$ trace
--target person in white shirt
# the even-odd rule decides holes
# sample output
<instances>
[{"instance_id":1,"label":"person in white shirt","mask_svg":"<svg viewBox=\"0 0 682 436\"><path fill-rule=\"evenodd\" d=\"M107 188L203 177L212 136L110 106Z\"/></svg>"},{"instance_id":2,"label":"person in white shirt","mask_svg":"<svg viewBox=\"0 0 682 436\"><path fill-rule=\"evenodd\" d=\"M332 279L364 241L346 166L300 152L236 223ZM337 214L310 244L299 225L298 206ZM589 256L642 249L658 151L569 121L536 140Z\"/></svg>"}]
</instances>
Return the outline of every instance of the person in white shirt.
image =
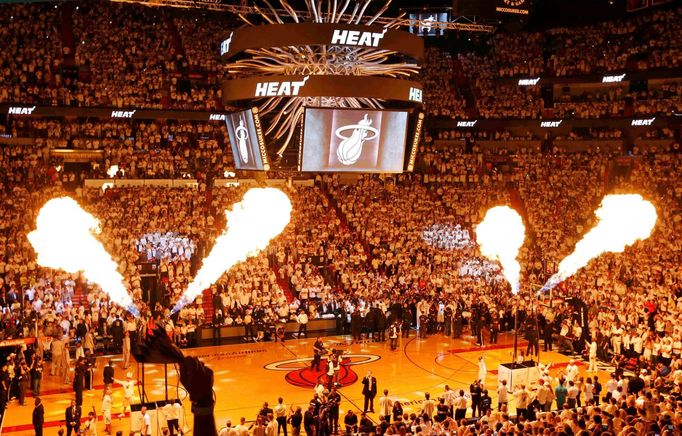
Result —
<instances>
[{"instance_id":1,"label":"person in white shirt","mask_svg":"<svg viewBox=\"0 0 682 436\"><path fill-rule=\"evenodd\" d=\"M111 407L112 403L111 392L111 388L106 387L104 391L104 395L103 395L101 408L103 417L105 424L105 432L110 435L111 431Z\"/></svg>"},{"instance_id":2,"label":"person in white shirt","mask_svg":"<svg viewBox=\"0 0 682 436\"><path fill-rule=\"evenodd\" d=\"M422 415L427 417L430 421L432 419L435 408L435 404L434 400L430 399L430 395L427 391L427 393L425 393L425 399L422 403L421 408L420 410Z\"/></svg>"},{"instance_id":3,"label":"person in white shirt","mask_svg":"<svg viewBox=\"0 0 682 436\"><path fill-rule=\"evenodd\" d=\"M242 417L240 419L240 424L234 427L234 429L236 432L236 436L248 436L249 434L249 429L246 425L246 418Z\"/></svg>"},{"instance_id":4,"label":"person in white shirt","mask_svg":"<svg viewBox=\"0 0 682 436\"><path fill-rule=\"evenodd\" d=\"M297 337L301 338L303 333L307 339L307 330L308 316L304 310L300 310L298 315L297 317L297 321L299 324L299 329Z\"/></svg>"},{"instance_id":5,"label":"person in white shirt","mask_svg":"<svg viewBox=\"0 0 682 436\"><path fill-rule=\"evenodd\" d=\"M586 378L586 383L584 387L585 397L585 403L588 404L592 401L594 400L594 386L590 377Z\"/></svg>"},{"instance_id":6,"label":"person in white shirt","mask_svg":"<svg viewBox=\"0 0 682 436\"><path fill-rule=\"evenodd\" d=\"M613 392L615 392L618 386L618 382L616 378L615 374L611 374L611 376L610 380L606 382L605 386L607 391L607 394L611 394L611 396L613 396Z\"/></svg>"},{"instance_id":7,"label":"person in white shirt","mask_svg":"<svg viewBox=\"0 0 682 436\"><path fill-rule=\"evenodd\" d=\"M572 358L566 368L566 379L568 382L573 381L575 381L579 373L579 372L578 368L573 359Z\"/></svg>"},{"instance_id":8,"label":"person in white shirt","mask_svg":"<svg viewBox=\"0 0 682 436\"><path fill-rule=\"evenodd\" d=\"M497 391L498 395L498 411L500 411L501 410L503 405L506 406L508 405L508 399L507 380L502 380L501 384L499 386Z\"/></svg>"},{"instance_id":9,"label":"person in white shirt","mask_svg":"<svg viewBox=\"0 0 682 436\"><path fill-rule=\"evenodd\" d=\"M638 358L643 352L643 340L642 336L638 333L639 334L636 334L632 340L633 348L633 350L636 354Z\"/></svg>"},{"instance_id":10,"label":"person in white shirt","mask_svg":"<svg viewBox=\"0 0 682 436\"><path fill-rule=\"evenodd\" d=\"M487 373L487 370L484 358L485 357L481 356L480 355L478 363L479 369L478 378L482 386L483 384L484 386Z\"/></svg>"},{"instance_id":11,"label":"person in white shirt","mask_svg":"<svg viewBox=\"0 0 682 436\"><path fill-rule=\"evenodd\" d=\"M322 376L320 376L316 385L314 388L314 392L321 398L325 390L325 387L322 381Z\"/></svg>"},{"instance_id":12,"label":"person in white shirt","mask_svg":"<svg viewBox=\"0 0 682 436\"><path fill-rule=\"evenodd\" d=\"M232 422L229 418L226 422L226 426L221 429L218 434L218 436L231 436L235 434L234 427L232 427Z\"/></svg>"},{"instance_id":13,"label":"person in white shirt","mask_svg":"<svg viewBox=\"0 0 682 436\"><path fill-rule=\"evenodd\" d=\"M445 385L445 390L442 396L445 400L445 404L450 408L450 415L454 417L454 401L457 396L456 392L454 390L450 389L449 385Z\"/></svg>"},{"instance_id":14,"label":"person in white shirt","mask_svg":"<svg viewBox=\"0 0 682 436\"><path fill-rule=\"evenodd\" d=\"M589 343L589 349L588 353L589 357L589 364L587 372L591 372L596 373L597 371L597 343L595 338Z\"/></svg>"},{"instance_id":15,"label":"person in white shirt","mask_svg":"<svg viewBox=\"0 0 682 436\"><path fill-rule=\"evenodd\" d=\"M269 414L268 418L269 422L266 427L265 432L266 436L277 436L277 432L278 424L276 420L274 420L272 414Z\"/></svg>"},{"instance_id":16,"label":"person in white shirt","mask_svg":"<svg viewBox=\"0 0 682 436\"><path fill-rule=\"evenodd\" d=\"M546 412L551 410L551 407L554 400L554 393L551 386L552 385L543 378L539 380L539 386L537 392L536 397L542 408L542 410Z\"/></svg>"},{"instance_id":17,"label":"person in white shirt","mask_svg":"<svg viewBox=\"0 0 682 436\"><path fill-rule=\"evenodd\" d=\"M279 436L280 428L282 428L285 436L287 436L287 428L288 408L283 402L283 398L279 397L278 400L278 404L273 408L273 412L277 422L277 433Z\"/></svg>"},{"instance_id":18,"label":"person in white shirt","mask_svg":"<svg viewBox=\"0 0 682 436\"><path fill-rule=\"evenodd\" d=\"M175 407L177 402L179 405L179 400L175 400L177 401L172 401L163 406L162 411L166 418L167 426L170 436L174 436L174 431L180 432L179 425L179 417L178 412L182 410Z\"/></svg>"},{"instance_id":19,"label":"person in white shirt","mask_svg":"<svg viewBox=\"0 0 682 436\"><path fill-rule=\"evenodd\" d=\"M88 415L88 419L83 427L83 434L89 436L97 436L97 418L93 405L93 409Z\"/></svg>"},{"instance_id":20,"label":"person in white shirt","mask_svg":"<svg viewBox=\"0 0 682 436\"><path fill-rule=\"evenodd\" d=\"M390 422L393 406L393 401L388 397L388 393L389 393L388 389L384 389L383 394L384 394L379 400L379 415L385 417L387 422Z\"/></svg>"},{"instance_id":21,"label":"person in white shirt","mask_svg":"<svg viewBox=\"0 0 682 436\"><path fill-rule=\"evenodd\" d=\"M114 379L114 381L122 385L124 393L123 404L123 409L120 417L124 416L126 409L130 410L130 406L133 402L135 387L137 385L137 381L132 379L132 372L128 372L126 375L126 380L122 380Z\"/></svg>"},{"instance_id":22,"label":"person in white shirt","mask_svg":"<svg viewBox=\"0 0 682 436\"><path fill-rule=\"evenodd\" d=\"M457 422L465 417L467 409L468 401L466 396L464 390L460 390L458 396L454 399L453 406L455 410L454 418Z\"/></svg>"},{"instance_id":23,"label":"person in white shirt","mask_svg":"<svg viewBox=\"0 0 682 436\"><path fill-rule=\"evenodd\" d=\"M147 412L146 406L142 406L141 411L141 419L140 432L141 436L151 436L151 420L150 416Z\"/></svg>"},{"instance_id":24,"label":"person in white shirt","mask_svg":"<svg viewBox=\"0 0 682 436\"><path fill-rule=\"evenodd\" d=\"M614 354L618 355L621 354L623 329L618 325L614 325L611 330L611 338L613 350Z\"/></svg>"},{"instance_id":25,"label":"person in white shirt","mask_svg":"<svg viewBox=\"0 0 682 436\"><path fill-rule=\"evenodd\" d=\"M623 394L623 388L620 386L618 386L612 393L612 398L617 401L620 399Z\"/></svg>"},{"instance_id":26,"label":"person in white shirt","mask_svg":"<svg viewBox=\"0 0 682 436\"><path fill-rule=\"evenodd\" d=\"M526 389L525 385L522 384L513 394L516 402L516 408L518 416L526 416L528 406L530 401L530 397L528 392Z\"/></svg>"},{"instance_id":27,"label":"person in white shirt","mask_svg":"<svg viewBox=\"0 0 682 436\"><path fill-rule=\"evenodd\" d=\"M580 395L580 391L578 387L576 386L574 381L569 381L569 386L567 390L567 398L568 406L572 409L576 407L578 396Z\"/></svg>"}]
</instances>

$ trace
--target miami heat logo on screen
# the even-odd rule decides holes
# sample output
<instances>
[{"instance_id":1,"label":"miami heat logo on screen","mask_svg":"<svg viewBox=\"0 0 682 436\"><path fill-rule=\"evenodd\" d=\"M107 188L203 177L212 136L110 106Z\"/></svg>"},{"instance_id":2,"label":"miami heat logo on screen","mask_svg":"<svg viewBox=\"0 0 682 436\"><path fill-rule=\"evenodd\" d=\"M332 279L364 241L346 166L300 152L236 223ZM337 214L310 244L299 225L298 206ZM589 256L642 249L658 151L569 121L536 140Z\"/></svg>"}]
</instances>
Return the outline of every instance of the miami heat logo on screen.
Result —
<instances>
[{"instance_id":1,"label":"miami heat logo on screen","mask_svg":"<svg viewBox=\"0 0 682 436\"><path fill-rule=\"evenodd\" d=\"M376 165L378 158L378 151L381 132L381 112L365 113L362 119L352 118L350 117L358 114L340 112L333 115L331 135L330 166L351 166L357 164L368 165Z\"/></svg>"},{"instance_id":2,"label":"miami heat logo on screen","mask_svg":"<svg viewBox=\"0 0 682 436\"><path fill-rule=\"evenodd\" d=\"M429 32L431 31L433 24L435 21L435 17L432 15L429 16L429 17L423 20L422 29L424 29Z\"/></svg>"},{"instance_id":3,"label":"miami heat logo on screen","mask_svg":"<svg viewBox=\"0 0 682 436\"><path fill-rule=\"evenodd\" d=\"M322 360L319 371L313 370L311 367L312 358L299 358L276 362L266 365L264 369L276 371L286 371L285 380L290 384L298 387L311 388L317 384L318 380L325 384L327 383L327 360ZM358 380L358 376L351 366L371 363L379 360L380 356L368 354L345 354L341 363L337 376L337 381L339 385L343 387L351 385Z\"/></svg>"},{"instance_id":4,"label":"miami heat logo on screen","mask_svg":"<svg viewBox=\"0 0 682 436\"><path fill-rule=\"evenodd\" d=\"M356 124L343 126L336 129L335 136L342 140L336 151L337 159L344 165L352 165L357 162L361 155L363 146L365 142L375 139L379 133L378 129L371 127L372 120L368 119L368 114L365 114L363 119ZM344 136L343 133L352 129L353 131L350 136ZM372 135L368 136L371 131Z\"/></svg>"}]
</instances>

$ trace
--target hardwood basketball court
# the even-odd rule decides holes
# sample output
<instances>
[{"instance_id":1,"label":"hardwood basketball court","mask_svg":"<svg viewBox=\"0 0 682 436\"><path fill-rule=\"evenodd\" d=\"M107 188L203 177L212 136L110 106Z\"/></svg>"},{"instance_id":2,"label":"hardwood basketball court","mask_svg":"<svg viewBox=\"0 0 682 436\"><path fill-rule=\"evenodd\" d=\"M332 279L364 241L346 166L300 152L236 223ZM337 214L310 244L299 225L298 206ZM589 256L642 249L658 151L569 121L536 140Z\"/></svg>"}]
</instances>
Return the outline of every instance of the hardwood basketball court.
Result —
<instances>
[{"instance_id":1,"label":"hardwood basketball court","mask_svg":"<svg viewBox=\"0 0 682 436\"><path fill-rule=\"evenodd\" d=\"M378 393L376 401L384 389L389 389L390 396L401 401L405 412L418 411L425 392L430 392L433 399L441 394L446 384L456 390L463 389L467 392L471 382L478 377L478 358L483 354L488 369L485 385L493 399L493 406L497 406L497 365L512 361L513 335L507 334L500 335L498 344L481 347L475 346L472 336L457 340L434 334L426 339L417 338L413 335L402 339L397 350L391 352L388 340L382 343L366 342L351 344L349 336L324 337L325 346L343 348L346 354L339 381L342 385L341 422L347 409L361 411L363 404L361 379L369 369L377 379ZM305 408L312 397L314 384L319 374L310 369L314 337L288 340L284 344L272 342L197 348L184 351L186 355L197 356L213 369L215 378L214 388L217 399L215 414L219 430L229 417L235 425L241 417L253 421L265 400L274 405L280 395L286 404ZM45 407L45 435L56 435L64 419L64 412L74 394L70 385L63 384L46 370L41 396ZM8 407L2 433L14 436L34 434L31 422L34 398L28 397L23 407L13 400ZM99 415L98 434L105 434L100 409L103 392L102 369L110 357L99 357L95 368L94 389L84 392L83 417L95 406ZM144 365L144 383L147 401L158 401L166 398L163 365ZM176 369L171 365L167 366L168 398L182 398L188 426L191 430L191 415L189 401L183 388L178 384ZM122 408L122 387L114 384L112 413L113 419L113 434L120 430L126 436L130 428L129 417L117 418ZM541 363L553 362L551 373L554 377L571 359L557 352L541 353ZM113 356L116 378L124 379L126 371L121 366L120 356ZM142 384L142 364L129 368ZM584 362L579 362L582 375L586 369ZM378 422L377 414L369 415ZM515 409L512 400L509 408ZM607 374L600 374L606 381Z\"/></svg>"}]
</instances>

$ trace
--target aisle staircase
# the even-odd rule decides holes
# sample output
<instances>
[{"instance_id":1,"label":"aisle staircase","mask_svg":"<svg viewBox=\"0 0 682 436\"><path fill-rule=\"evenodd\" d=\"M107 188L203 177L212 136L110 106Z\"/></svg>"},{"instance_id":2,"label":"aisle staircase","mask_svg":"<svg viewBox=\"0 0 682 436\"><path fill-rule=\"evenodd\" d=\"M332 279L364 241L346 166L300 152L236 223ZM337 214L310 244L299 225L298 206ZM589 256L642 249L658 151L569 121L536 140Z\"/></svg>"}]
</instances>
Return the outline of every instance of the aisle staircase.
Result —
<instances>
[{"instance_id":1,"label":"aisle staircase","mask_svg":"<svg viewBox=\"0 0 682 436\"><path fill-rule=\"evenodd\" d=\"M522 219L525 226L527 238L530 244L530 246L534 246L536 242L536 234L533 227L530 222L528 218L527 210L524 202L520 194L516 188L512 187L507 188L512 208L518 212Z\"/></svg>"},{"instance_id":2,"label":"aisle staircase","mask_svg":"<svg viewBox=\"0 0 682 436\"><path fill-rule=\"evenodd\" d=\"M507 188L511 203L511 207L517 211L521 216L527 228L529 226L529 222L526 209L525 204L520 194L517 189L512 187Z\"/></svg>"},{"instance_id":3,"label":"aisle staircase","mask_svg":"<svg viewBox=\"0 0 682 436\"><path fill-rule=\"evenodd\" d=\"M293 291L290 287L288 281L285 276L283 272L281 267L276 265L271 265L270 268L275 273L277 280L276 280L278 285L283 292L289 303L293 301L294 297Z\"/></svg>"},{"instance_id":4,"label":"aisle staircase","mask_svg":"<svg viewBox=\"0 0 682 436\"><path fill-rule=\"evenodd\" d=\"M63 61L65 67L76 67L75 60L75 53L76 49L75 44L75 37L73 27L73 4L70 2L64 2L59 5L60 11L60 32L62 47L69 47L69 55L65 55Z\"/></svg>"},{"instance_id":5,"label":"aisle staircase","mask_svg":"<svg viewBox=\"0 0 682 436\"><path fill-rule=\"evenodd\" d=\"M87 288L83 287L80 282L77 282L74 290L74 294L72 298L72 303L74 307L84 306L85 308L89 307L87 297Z\"/></svg>"},{"instance_id":6,"label":"aisle staircase","mask_svg":"<svg viewBox=\"0 0 682 436\"><path fill-rule=\"evenodd\" d=\"M355 228L351 226L337 201L331 193L326 188L323 184L321 187L321 191L328 201L329 205L333 208L337 217L339 218L342 229L350 231L354 235L356 240L360 242L366 255L367 255L368 262L371 262L373 258L372 253L368 244L367 241L359 236Z\"/></svg>"},{"instance_id":7,"label":"aisle staircase","mask_svg":"<svg viewBox=\"0 0 682 436\"><path fill-rule=\"evenodd\" d=\"M202 307L204 311L205 321L207 323L211 323L213 316L214 312L213 301L213 297L210 288L206 289L202 292Z\"/></svg>"},{"instance_id":8,"label":"aisle staircase","mask_svg":"<svg viewBox=\"0 0 682 436\"><path fill-rule=\"evenodd\" d=\"M168 30L171 37L171 42L174 53L179 53L184 55L184 50L181 37L177 27L172 17L167 15L165 17Z\"/></svg>"}]
</instances>

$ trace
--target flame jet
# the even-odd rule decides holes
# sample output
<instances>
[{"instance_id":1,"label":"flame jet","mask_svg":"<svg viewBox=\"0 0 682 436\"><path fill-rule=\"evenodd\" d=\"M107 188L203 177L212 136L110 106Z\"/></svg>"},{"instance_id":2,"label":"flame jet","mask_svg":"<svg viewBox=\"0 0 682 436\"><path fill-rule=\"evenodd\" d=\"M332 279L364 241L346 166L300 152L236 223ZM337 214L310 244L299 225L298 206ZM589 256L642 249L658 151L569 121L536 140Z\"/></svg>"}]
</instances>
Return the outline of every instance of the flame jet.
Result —
<instances>
[{"instance_id":1,"label":"flame jet","mask_svg":"<svg viewBox=\"0 0 682 436\"><path fill-rule=\"evenodd\" d=\"M594 212L599 221L576 245L574 252L561 261L558 272L551 277L539 292L548 291L589 263L593 259L606 252L622 252L628 246L633 244L637 241L647 239L650 235L657 221L657 211L650 201L644 200L640 194L619 194L605 196L599 209Z\"/></svg>"},{"instance_id":2,"label":"flame jet","mask_svg":"<svg viewBox=\"0 0 682 436\"><path fill-rule=\"evenodd\" d=\"M186 290L173 308L173 313L178 312L184 306L193 302L195 298L219 279L221 275L238 263L244 261L249 257L254 256L268 245L271 240L282 232L289 222L292 208L290 200L282 191L272 188L254 188L246 192L242 201L234 205L231 211L226 211L227 223L227 228L217 239L215 244L208 256L203 261L202 266Z\"/></svg>"},{"instance_id":3,"label":"flame jet","mask_svg":"<svg viewBox=\"0 0 682 436\"><path fill-rule=\"evenodd\" d=\"M123 277L117 270L118 266L95 235L100 232L98 220L80 207L76 201L68 197L50 199L39 211L35 229L26 236L37 254L37 261L39 265L72 273L82 271L86 279L98 285L107 293L111 300L137 317L139 312L125 286Z\"/></svg>"},{"instance_id":4,"label":"flame jet","mask_svg":"<svg viewBox=\"0 0 682 436\"><path fill-rule=\"evenodd\" d=\"M516 259L525 237L525 227L519 214L513 209L507 206L496 206L487 211L483 221L475 227L477 242L483 255L493 261L499 261L502 267L502 273L511 286L513 294L518 294L520 286L520 264Z\"/></svg>"}]
</instances>

